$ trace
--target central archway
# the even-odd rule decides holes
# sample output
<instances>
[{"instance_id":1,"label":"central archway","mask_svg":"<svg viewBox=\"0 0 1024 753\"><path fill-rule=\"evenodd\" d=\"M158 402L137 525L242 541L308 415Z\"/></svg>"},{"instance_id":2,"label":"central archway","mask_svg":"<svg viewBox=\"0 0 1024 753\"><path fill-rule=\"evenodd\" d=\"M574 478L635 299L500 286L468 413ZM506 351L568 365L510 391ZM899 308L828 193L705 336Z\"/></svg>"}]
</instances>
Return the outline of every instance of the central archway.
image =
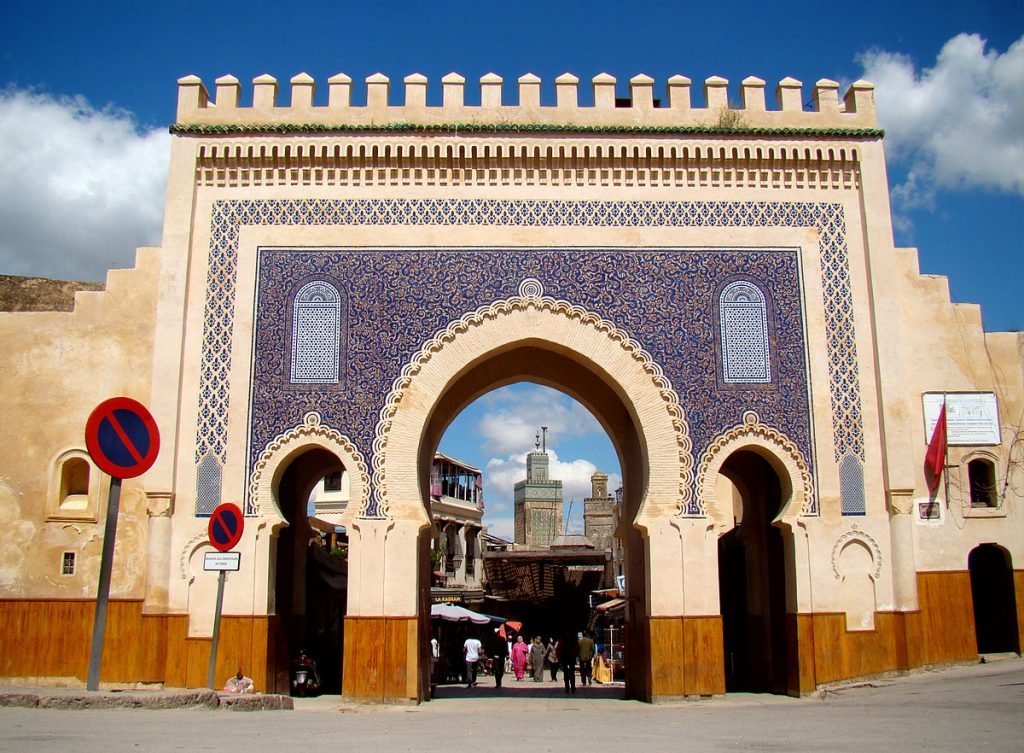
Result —
<instances>
[{"instance_id":1,"label":"central archway","mask_svg":"<svg viewBox=\"0 0 1024 753\"><path fill-rule=\"evenodd\" d=\"M372 589L350 586L348 636L378 630L378 614L388 620L384 664L399 665L405 657L415 657L414 667L407 662L406 688L417 687L420 700L428 689L429 663L426 653L428 625L429 517L427 506L430 462L446 426L471 400L493 388L517 381L532 381L559 389L588 407L613 440L623 471L623 522L618 533L625 553L630 626L627 650L633 658L627 671L627 696L649 700L660 695L657 680L675 671L670 666L682 652L680 629L671 654L651 651L651 617L679 619L684 615L681 536L678 521L692 494L693 465L688 428L676 395L658 367L640 345L608 322L576 306L528 292L468 315L429 342L397 381L381 420L374 450L374 473L377 519L371 519L369 506L360 520L353 520L352 569L369 571L371 561L383 564L383 582ZM346 669L359 647L358 639L346 642Z\"/></svg>"}]
</instances>

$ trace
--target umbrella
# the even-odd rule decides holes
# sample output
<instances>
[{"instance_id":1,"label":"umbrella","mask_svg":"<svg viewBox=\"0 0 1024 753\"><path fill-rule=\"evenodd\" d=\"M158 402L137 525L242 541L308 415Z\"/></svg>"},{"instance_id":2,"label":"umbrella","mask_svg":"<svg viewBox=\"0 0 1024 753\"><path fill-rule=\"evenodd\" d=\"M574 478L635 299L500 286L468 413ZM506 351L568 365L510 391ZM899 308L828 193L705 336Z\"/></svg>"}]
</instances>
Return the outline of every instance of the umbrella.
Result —
<instances>
[{"instance_id":1,"label":"umbrella","mask_svg":"<svg viewBox=\"0 0 1024 753\"><path fill-rule=\"evenodd\" d=\"M516 632L520 631L522 627L522 622L507 620L503 625L498 628L498 633L502 638L506 639L509 637L506 631L506 627Z\"/></svg>"},{"instance_id":2,"label":"umbrella","mask_svg":"<svg viewBox=\"0 0 1024 753\"><path fill-rule=\"evenodd\" d=\"M447 621L458 622L471 622L475 624L488 624L492 621L489 617L456 605L443 604L433 604L431 607L431 617Z\"/></svg>"}]
</instances>

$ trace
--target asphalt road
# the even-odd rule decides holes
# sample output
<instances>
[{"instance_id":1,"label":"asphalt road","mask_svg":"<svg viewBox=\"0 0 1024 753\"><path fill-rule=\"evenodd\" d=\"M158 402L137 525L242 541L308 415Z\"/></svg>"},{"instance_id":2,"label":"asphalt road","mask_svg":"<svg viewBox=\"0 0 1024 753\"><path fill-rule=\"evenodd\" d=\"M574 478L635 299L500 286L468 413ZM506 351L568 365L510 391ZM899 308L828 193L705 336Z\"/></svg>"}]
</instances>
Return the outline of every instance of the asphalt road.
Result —
<instances>
[{"instance_id":1,"label":"asphalt road","mask_svg":"<svg viewBox=\"0 0 1024 753\"><path fill-rule=\"evenodd\" d=\"M1024 751L1024 661L1016 658L988 664L954 668L846 687L814 698L795 699L768 695L734 694L720 698L655 706L616 699L621 691L611 687L588 688L568 697L557 684L507 681L499 695L484 677L480 688L441 688L437 700L418 706L369 707L344 705L337 697L296 700L296 710L243 713L206 710L102 710L68 711L14 708L0 709L0 752L234 751L280 753L322 751L445 751L486 753L550 751L560 753L658 753L662 751L826 751L830 753L896 751Z\"/></svg>"}]
</instances>

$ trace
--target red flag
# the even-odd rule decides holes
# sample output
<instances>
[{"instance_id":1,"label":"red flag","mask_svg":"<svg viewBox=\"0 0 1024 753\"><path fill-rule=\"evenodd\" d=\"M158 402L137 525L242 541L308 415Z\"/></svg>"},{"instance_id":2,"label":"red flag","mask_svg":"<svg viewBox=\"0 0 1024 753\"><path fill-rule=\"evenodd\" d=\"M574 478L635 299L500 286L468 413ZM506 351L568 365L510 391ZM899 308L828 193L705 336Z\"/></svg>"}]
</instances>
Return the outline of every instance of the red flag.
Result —
<instances>
[{"instance_id":1,"label":"red flag","mask_svg":"<svg viewBox=\"0 0 1024 753\"><path fill-rule=\"evenodd\" d=\"M932 494L936 491L943 469L944 471L947 443L946 405L944 401L930 440L925 458L925 468L930 475L929 480L929 490Z\"/></svg>"}]
</instances>

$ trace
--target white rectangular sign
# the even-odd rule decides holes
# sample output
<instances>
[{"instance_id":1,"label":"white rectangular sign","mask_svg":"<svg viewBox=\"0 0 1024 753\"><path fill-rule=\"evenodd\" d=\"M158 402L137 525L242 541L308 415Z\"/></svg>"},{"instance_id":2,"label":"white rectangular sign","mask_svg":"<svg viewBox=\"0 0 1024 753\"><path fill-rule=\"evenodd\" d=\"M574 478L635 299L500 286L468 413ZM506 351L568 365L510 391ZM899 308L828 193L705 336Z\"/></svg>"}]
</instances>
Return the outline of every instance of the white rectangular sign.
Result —
<instances>
[{"instance_id":1,"label":"white rectangular sign","mask_svg":"<svg viewBox=\"0 0 1024 753\"><path fill-rule=\"evenodd\" d=\"M937 422L944 398L947 410L947 444L964 446L997 445L1001 443L1001 437L995 393L975 393L924 393L923 402L925 425L925 441L929 442Z\"/></svg>"},{"instance_id":2,"label":"white rectangular sign","mask_svg":"<svg viewBox=\"0 0 1024 753\"><path fill-rule=\"evenodd\" d=\"M206 552L204 558L204 571L238 571L240 568L240 552L231 551L226 553L216 552Z\"/></svg>"}]
</instances>

